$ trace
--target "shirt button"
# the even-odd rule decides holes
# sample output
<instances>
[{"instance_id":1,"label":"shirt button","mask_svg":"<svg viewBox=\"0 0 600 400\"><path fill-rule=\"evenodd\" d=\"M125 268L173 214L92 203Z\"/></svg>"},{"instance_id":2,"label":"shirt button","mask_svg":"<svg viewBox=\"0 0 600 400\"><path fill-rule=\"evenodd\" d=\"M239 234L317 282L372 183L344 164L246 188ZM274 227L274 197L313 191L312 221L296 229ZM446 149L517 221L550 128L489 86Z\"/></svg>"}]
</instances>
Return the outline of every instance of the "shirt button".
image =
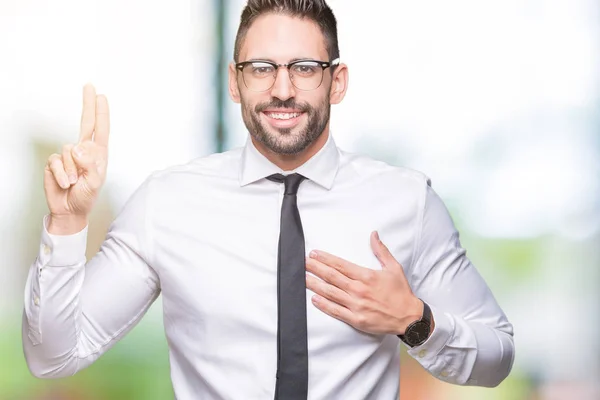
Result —
<instances>
[{"instance_id":1,"label":"shirt button","mask_svg":"<svg viewBox=\"0 0 600 400\"><path fill-rule=\"evenodd\" d=\"M427 351L426 350L422 350L418 353L418 357L420 358L424 358L427 354Z\"/></svg>"},{"instance_id":2,"label":"shirt button","mask_svg":"<svg viewBox=\"0 0 600 400\"><path fill-rule=\"evenodd\" d=\"M39 297L36 296L34 299L34 304L37 306L39 306L40 301Z\"/></svg>"},{"instance_id":3,"label":"shirt button","mask_svg":"<svg viewBox=\"0 0 600 400\"><path fill-rule=\"evenodd\" d=\"M449 372L447 370L443 370L440 375L443 377L447 377L449 376Z\"/></svg>"},{"instance_id":4,"label":"shirt button","mask_svg":"<svg viewBox=\"0 0 600 400\"><path fill-rule=\"evenodd\" d=\"M44 244L43 249L43 250L46 255L49 255L51 253L52 249L51 250L50 246Z\"/></svg>"}]
</instances>

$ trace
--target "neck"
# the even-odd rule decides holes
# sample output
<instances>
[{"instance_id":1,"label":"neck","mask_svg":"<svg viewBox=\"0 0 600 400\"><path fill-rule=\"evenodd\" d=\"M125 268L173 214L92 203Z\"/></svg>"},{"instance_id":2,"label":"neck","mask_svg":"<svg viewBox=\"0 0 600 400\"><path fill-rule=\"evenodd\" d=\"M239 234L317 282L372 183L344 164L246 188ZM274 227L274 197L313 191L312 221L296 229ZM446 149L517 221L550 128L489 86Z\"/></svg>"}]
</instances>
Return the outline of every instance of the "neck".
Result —
<instances>
[{"instance_id":1,"label":"neck","mask_svg":"<svg viewBox=\"0 0 600 400\"><path fill-rule=\"evenodd\" d=\"M276 153L268 149L261 143L257 141L251 136L251 140L258 151L270 161L284 171L288 171L293 170L301 166L317 153L324 146L328 139L329 135L329 125L328 123L322 134L302 152L295 154L282 154Z\"/></svg>"}]
</instances>

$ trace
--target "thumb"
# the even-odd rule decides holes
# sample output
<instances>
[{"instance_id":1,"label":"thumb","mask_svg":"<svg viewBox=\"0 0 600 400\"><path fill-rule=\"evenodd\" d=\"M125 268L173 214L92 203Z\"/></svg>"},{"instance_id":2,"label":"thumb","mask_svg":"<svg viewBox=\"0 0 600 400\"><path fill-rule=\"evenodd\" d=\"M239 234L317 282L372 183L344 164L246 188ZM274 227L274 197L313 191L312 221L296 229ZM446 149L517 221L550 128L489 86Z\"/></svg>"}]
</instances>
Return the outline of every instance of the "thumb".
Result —
<instances>
[{"instance_id":1,"label":"thumb","mask_svg":"<svg viewBox=\"0 0 600 400\"><path fill-rule=\"evenodd\" d=\"M387 247L380 239L377 231L373 231L370 240L372 249L375 255L379 261L383 269L391 269L398 268L402 269L400 263L396 260Z\"/></svg>"}]
</instances>

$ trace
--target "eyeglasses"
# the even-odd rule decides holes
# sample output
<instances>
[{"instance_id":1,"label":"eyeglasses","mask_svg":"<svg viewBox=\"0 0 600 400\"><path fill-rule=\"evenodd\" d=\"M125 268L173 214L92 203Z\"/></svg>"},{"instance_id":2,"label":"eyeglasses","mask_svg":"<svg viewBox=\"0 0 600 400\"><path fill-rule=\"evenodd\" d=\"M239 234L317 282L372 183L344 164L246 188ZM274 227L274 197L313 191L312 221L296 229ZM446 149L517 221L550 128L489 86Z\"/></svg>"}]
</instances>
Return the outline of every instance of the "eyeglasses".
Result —
<instances>
[{"instance_id":1,"label":"eyeglasses","mask_svg":"<svg viewBox=\"0 0 600 400\"><path fill-rule=\"evenodd\" d=\"M274 86L277 76L278 68L285 67L288 69L291 82L298 90L308 91L316 89L322 84L325 69L338 65L341 59L337 58L330 62L326 62L314 60L300 60L291 62L287 64L277 64L273 62L260 60L253 60L241 62L236 64L236 69L242 71L243 80L246 87L251 91L260 92L268 91Z\"/></svg>"}]
</instances>

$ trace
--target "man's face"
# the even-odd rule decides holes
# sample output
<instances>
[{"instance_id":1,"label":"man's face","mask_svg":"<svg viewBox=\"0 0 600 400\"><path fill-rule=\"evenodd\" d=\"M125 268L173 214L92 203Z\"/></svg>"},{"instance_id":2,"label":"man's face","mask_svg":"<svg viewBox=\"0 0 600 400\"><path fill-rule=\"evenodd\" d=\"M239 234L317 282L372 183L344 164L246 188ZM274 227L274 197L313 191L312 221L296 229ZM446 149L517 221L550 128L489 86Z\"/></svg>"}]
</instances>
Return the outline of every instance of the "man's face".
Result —
<instances>
[{"instance_id":1,"label":"man's face","mask_svg":"<svg viewBox=\"0 0 600 400\"><path fill-rule=\"evenodd\" d=\"M297 154L303 151L321 135L329 123L330 109L331 68L323 71L323 81L318 88L306 91L296 88L290 79L288 68L278 68L275 82L271 89L261 92L252 91L245 84L242 71L237 71L236 76L244 123L254 139L261 143L268 149L279 154ZM286 64L293 60L304 59L323 61L329 61L324 37L319 27L311 21L277 14L267 14L258 18L250 28L240 50L239 61L260 60L272 61L278 64Z\"/></svg>"}]
</instances>

